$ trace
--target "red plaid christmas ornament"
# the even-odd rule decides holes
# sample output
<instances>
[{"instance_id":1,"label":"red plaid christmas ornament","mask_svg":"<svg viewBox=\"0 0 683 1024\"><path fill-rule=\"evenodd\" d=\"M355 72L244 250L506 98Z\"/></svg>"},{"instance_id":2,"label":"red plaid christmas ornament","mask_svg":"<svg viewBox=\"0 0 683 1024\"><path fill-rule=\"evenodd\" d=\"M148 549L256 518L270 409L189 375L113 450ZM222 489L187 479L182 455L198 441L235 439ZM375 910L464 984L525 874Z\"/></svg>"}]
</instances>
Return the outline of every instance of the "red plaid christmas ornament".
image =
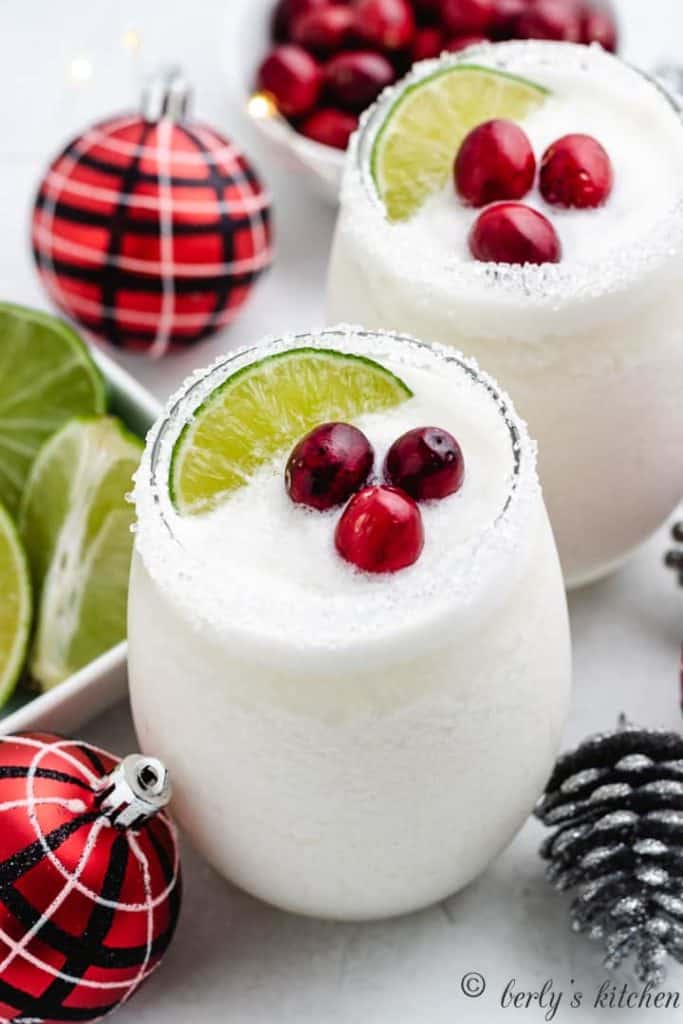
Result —
<instances>
[{"instance_id":1,"label":"red plaid christmas ornament","mask_svg":"<svg viewBox=\"0 0 683 1024\"><path fill-rule=\"evenodd\" d=\"M163 811L171 795L166 771L156 759L133 755L122 760L89 745L47 734L34 733L0 738L0 1021L4 1024L50 1024L56 1022L97 1020L128 1000L158 965L171 940L179 913L181 887L178 848L174 827Z\"/></svg>"},{"instance_id":2,"label":"red plaid christmas ornament","mask_svg":"<svg viewBox=\"0 0 683 1024\"><path fill-rule=\"evenodd\" d=\"M210 127L188 119L189 88L176 70L154 81L145 92L142 112L115 117L94 126L72 141L50 165L37 193L32 222L33 253L41 278L52 300L67 314L112 346L146 352L157 357L195 344L233 321L260 275L272 262L270 200L248 159L236 145Z\"/></svg>"}]
</instances>

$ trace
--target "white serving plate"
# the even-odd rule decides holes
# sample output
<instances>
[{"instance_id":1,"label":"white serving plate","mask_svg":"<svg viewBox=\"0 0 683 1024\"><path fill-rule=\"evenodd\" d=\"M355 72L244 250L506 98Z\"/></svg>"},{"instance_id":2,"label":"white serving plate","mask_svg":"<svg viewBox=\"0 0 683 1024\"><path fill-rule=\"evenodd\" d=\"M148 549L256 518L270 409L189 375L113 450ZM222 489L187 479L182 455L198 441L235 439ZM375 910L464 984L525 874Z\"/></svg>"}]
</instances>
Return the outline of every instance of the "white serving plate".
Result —
<instances>
[{"instance_id":1,"label":"white serving plate","mask_svg":"<svg viewBox=\"0 0 683 1024\"><path fill-rule=\"evenodd\" d=\"M224 35L226 42L224 61L232 82L233 91L240 105L281 164L301 174L317 193L334 206L338 202L345 157L343 152L308 139L296 132L287 121L270 108L249 101L254 94L256 74L260 63L272 46L271 21L276 0L249 0L242 8L236 21L232 4L226 4L227 20Z\"/></svg>"},{"instance_id":2,"label":"white serving plate","mask_svg":"<svg viewBox=\"0 0 683 1024\"><path fill-rule=\"evenodd\" d=\"M60 685L42 695L31 696L30 692L21 688L0 715L0 734L10 734L29 729L46 729L62 733L76 732L83 723L114 704L125 695L127 686L126 666L127 662L127 644L123 642L104 654ZM110 411L120 417L133 432L143 438L161 411L161 405L153 396L110 358L97 349L91 353L104 376L108 392Z\"/></svg>"}]
</instances>

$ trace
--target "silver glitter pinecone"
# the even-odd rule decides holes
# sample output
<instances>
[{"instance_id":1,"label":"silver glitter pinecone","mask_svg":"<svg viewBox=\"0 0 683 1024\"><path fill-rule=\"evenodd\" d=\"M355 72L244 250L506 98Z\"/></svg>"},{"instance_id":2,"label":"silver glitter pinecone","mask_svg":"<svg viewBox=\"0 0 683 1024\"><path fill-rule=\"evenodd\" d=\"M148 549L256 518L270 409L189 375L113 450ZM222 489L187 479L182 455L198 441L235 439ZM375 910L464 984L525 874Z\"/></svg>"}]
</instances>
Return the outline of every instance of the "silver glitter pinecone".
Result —
<instances>
[{"instance_id":1,"label":"silver glitter pinecone","mask_svg":"<svg viewBox=\"0 0 683 1024\"><path fill-rule=\"evenodd\" d=\"M576 750L561 757L535 812L542 823L554 830L541 846L541 856L548 861L547 877L559 891L577 890L571 909L572 927L606 946L605 967L615 969L634 956L637 975L645 983L661 984L666 976L667 955L683 964L683 735L633 728L622 719L618 732L591 737Z\"/></svg>"}]
</instances>

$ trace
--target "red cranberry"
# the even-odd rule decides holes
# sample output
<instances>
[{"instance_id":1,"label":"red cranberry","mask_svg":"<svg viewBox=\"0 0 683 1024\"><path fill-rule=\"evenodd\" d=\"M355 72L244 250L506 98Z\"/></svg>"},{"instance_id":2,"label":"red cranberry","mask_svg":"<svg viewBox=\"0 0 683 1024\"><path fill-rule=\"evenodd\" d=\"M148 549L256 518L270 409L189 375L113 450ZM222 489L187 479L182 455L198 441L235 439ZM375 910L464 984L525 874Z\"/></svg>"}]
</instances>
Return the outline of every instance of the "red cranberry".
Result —
<instances>
[{"instance_id":1,"label":"red cranberry","mask_svg":"<svg viewBox=\"0 0 683 1024\"><path fill-rule=\"evenodd\" d=\"M470 34L486 33L493 24L495 13L495 0L444 0L442 7L442 19L444 24L453 36L460 36Z\"/></svg>"},{"instance_id":2,"label":"red cranberry","mask_svg":"<svg viewBox=\"0 0 683 1024\"><path fill-rule=\"evenodd\" d=\"M331 0L278 0L274 13L272 25L274 39L279 42L289 41L291 35L291 29L296 19L313 10L328 5Z\"/></svg>"},{"instance_id":3,"label":"red cranberry","mask_svg":"<svg viewBox=\"0 0 683 1024\"><path fill-rule=\"evenodd\" d=\"M326 81L330 92L341 105L356 111L363 109L373 102L382 90L395 80L396 74L390 62L382 55L368 51L359 51L340 54L329 61L325 71Z\"/></svg>"},{"instance_id":4,"label":"red cranberry","mask_svg":"<svg viewBox=\"0 0 683 1024\"><path fill-rule=\"evenodd\" d=\"M489 207L480 214L471 231L469 241L471 253L478 261L514 264L531 264L558 263L561 258L561 245L554 227L544 215L532 208L520 203L501 203Z\"/></svg>"},{"instance_id":5,"label":"red cranberry","mask_svg":"<svg viewBox=\"0 0 683 1024\"><path fill-rule=\"evenodd\" d=\"M350 38L354 22L354 15L349 7L338 4L312 10L298 18L293 24L292 35L295 42L320 54L330 54L343 48Z\"/></svg>"},{"instance_id":6,"label":"red cranberry","mask_svg":"<svg viewBox=\"0 0 683 1024\"><path fill-rule=\"evenodd\" d=\"M325 107L314 112L300 125L299 130L302 134L324 145L341 150L346 150L351 136L358 126L358 116L336 108Z\"/></svg>"},{"instance_id":7,"label":"red cranberry","mask_svg":"<svg viewBox=\"0 0 683 1024\"><path fill-rule=\"evenodd\" d=\"M385 461L385 477L391 484L403 490L416 500L426 500L441 499L457 492L461 487L464 479L465 467L461 449L455 438L445 430L433 427L415 428L404 434L391 446Z\"/></svg>"},{"instance_id":8,"label":"red cranberry","mask_svg":"<svg viewBox=\"0 0 683 1024\"><path fill-rule=\"evenodd\" d=\"M525 196L533 186L536 169L536 162L531 145L524 131L516 124L510 120L495 119L480 125L468 134L462 144L456 158L454 169L456 189L465 202L478 208L501 199L519 199Z\"/></svg>"},{"instance_id":9,"label":"red cranberry","mask_svg":"<svg viewBox=\"0 0 683 1024\"><path fill-rule=\"evenodd\" d=\"M352 425L344 423L327 423L317 427L304 437L294 448L288 460L285 472L285 483L287 491L292 501L320 510L326 510L343 503L364 484L372 468L374 455L371 445L363 433Z\"/></svg>"},{"instance_id":10,"label":"red cranberry","mask_svg":"<svg viewBox=\"0 0 683 1024\"><path fill-rule=\"evenodd\" d=\"M433 19L440 16L443 0L411 0L418 16Z\"/></svg>"},{"instance_id":11,"label":"red cranberry","mask_svg":"<svg viewBox=\"0 0 683 1024\"><path fill-rule=\"evenodd\" d=\"M577 208L595 208L604 204L610 196L613 185L613 171L610 158L602 145L590 135L572 134L560 139L549 147L542 158L540 176L540 190L547 202L553 205Z\"/></svg>"},{"instance_id":12,"label":"red cranberry","mask_svg":"<svg viewBox=\"0 0 683 1024\"><path fill-rule=\"evenodd\" d=\"M496 0L492 24L490 30L493 40L502 40L514 38L518 35L518 26L520 17L526 10L529 5L529 0Z\"/></svg>"},{"instance_id":13,"label":"red cranberry","mask_svg":"<svg viewBox=\"0 0 683 1024\"><path fill-rule=\"evenodd\" d=\"M581 38L581 18L580 9L574 0L536 0L520 17L517 24L517 35L521 38L579 42Z\"/></svg>"},{"instance_id":14,"label":"red cranberry","mask_svg":"<svg viewBox=\"0 0 683 1024\"><path fill-rule=\"evenodd\" d=\"M392 65L394 72L395 80L398 80L406 75L412 67L413 63L410 49L396 52L386 54Z\"/></svg>"},{"instance_id":15,"label":"red cranberry","mask_svg":"<svg viewBox=\"0 0 683 1024\"><path fill-rule=\"evenodd\" d=\"M356 0L355 9L355 24L357 36L367 45L385 51L403 50L410 45L415 33L415 21L412 8L406 0Z\"/></svg>"},{"instance_id":16,"label":"red cranberry","mask_svg":"<svg viewBox=\"0 0 683 1024\"><path fill-rule=\"evenodd\" d=\"M396 488L384 486L366 487L354 496L345 509L337 526L335 540L337 551L347 561L352 563L365 572L378 573L396 572L416 562L424 546L424 535L421 515L418 506L410 496Z\"/></svg>"},{"instance_id":17,"label":"red cranberry","mask_svg":"<svg viewBox=\"0 0 683 1024\"><path fill-rule=\"evenodd\" d=\"M427 59L438 57L445 49L445 41L441 30L435 26L427 26L417 30L412 46L411 53L412 60L415 62Z\"/></svg>"},{"instance_id":18,"label":"red cranberry","mask_svg":"<svg viewBox=\"0 0 683 1024\"><path fill-rule=\"evenodd\" d=\"M597 8L590 6L583 11L581 41L586 44L597 43L610 52L616 52L618 45L618 31L616 21L611 11L606 7Z\"/></svg>"},{"instance_id":19,"label":"red cranberry","mask_svg":"<svg viewBox=\"0 0 683 1024\"><path fill-rule=\"evenodd\" d=\"M299 46L285 44L274 49L261 65L258 76L259 88L271 94L274 98L280 111L288 117L302 116L316 105L322 86L322 74L319 66L312 56Z\"/></svg>"},{"instance_id":20,"label":"red cranberry","mask_svg":"<svg viewBox=\"0 0 683 1024\"><path fill-rule=\"evenodd\" d=\"M471 46L487 42L487 37L479 34L469 34L467 35L459 36L452 39L445 45L445 50L449 52L459 52Z\"/></svg>"},{"instance_id":21,"label":"red cranberry","mask_svg":"<svg viewBox=\"0 0 683 1024\"><path fill-rule=\"evenodd\" d=\"M287 15L291 22L312 10L327 6L331 0L282 0Z\"/></svg>"}]
</instances>

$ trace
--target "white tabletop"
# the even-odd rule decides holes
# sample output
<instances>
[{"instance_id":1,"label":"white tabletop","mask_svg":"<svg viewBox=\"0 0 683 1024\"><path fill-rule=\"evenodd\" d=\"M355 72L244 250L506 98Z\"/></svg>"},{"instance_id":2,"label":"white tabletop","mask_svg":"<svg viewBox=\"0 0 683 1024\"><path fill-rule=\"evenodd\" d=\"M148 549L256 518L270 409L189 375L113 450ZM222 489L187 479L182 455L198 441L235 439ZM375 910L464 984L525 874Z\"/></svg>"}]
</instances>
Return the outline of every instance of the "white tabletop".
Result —
<instances>
[{"instance_id":1,"label":"white tabletop","mask_svg":"<svg viewBox=\"0 0 683 1024\"><path fill-rule=\"evenodd\" d=\"M546 1010L500 1008L506 982L516 977L516 990L536 991L549 978L565 996L555 1020L581 1023L607 1019L591 1002L603 978L597 948L567 930L567 903L548 888L536 852L542 829L532 821L496 864L465 892L428 911L392 922L354 926L310 921L275 911L223 883L185 844L185 911L166 965L116 1018L122 1024L214 1024L450 1024L454 1022L543 1021ZM120 361L162 399L191 371L225 349L282 330L323 324L322 291L334 214L264 152L241 117L228 88L225 64L231 26L248 0L203 0L195 5L156 0L68 0L60 4L37 0L4 0L0 8L0 50L5 96L0 115L0 293L12 301L46 305L32 268L27 241L28 216L35 185L49 155L90 122L135 103L141 75L163 61L180 60L195 85L197 112L235 136L252 152L276 199L278 262L232 331L187 354L155 364L124 356ZM571 597L577 691L565 741L572 744L593 731L611 728L620 709L641 724L680 729L677 695L678 650L683 631L683 595L660 564L666 540L664 530L617 576ZM679 0L621 0L626 56L648 68L664 58L683 58L683 10ZM86 728L85 737L122 754L136 748L127 707L121 706ZM461 990L461 977L470 970L483 974L488 987L481 999L466 999ZM655 1009L634 1014L613 1009L611 1019L644 1022L676 1018ZM124 46L124 32L136 31L142 45L135 56ZM683 971L672 970L668 987L683 992ZM581 1010L568 1007L575 990L585 992ZM75 71L88 65L92 77L74 82Z\"/></svg>"}]
</instances>

